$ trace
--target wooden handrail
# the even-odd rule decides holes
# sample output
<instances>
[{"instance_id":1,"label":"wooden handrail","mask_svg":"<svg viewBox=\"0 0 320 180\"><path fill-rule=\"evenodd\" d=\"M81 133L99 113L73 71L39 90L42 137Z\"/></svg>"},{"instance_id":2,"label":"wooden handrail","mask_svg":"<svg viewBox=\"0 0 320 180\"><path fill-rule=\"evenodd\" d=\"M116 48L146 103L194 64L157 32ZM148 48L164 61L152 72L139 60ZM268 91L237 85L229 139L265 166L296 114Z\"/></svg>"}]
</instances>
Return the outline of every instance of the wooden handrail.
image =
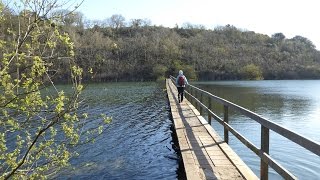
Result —
<instances>
[{"instance_id":1,"label":"wooden handrail","mask_svg":"<svg viewBox=\"0 0 320 180\"><path fill-rule=\"evenodd\" d=\"M210 120L211 122L211 117L221 124L224 128L224 139L228 144L228 132L230 132L236 137L253 152L260 157L261 161L260 166L260 179L268 179L268 165L274 169L277 173L286 179L297 179L294 175L284 168L268 155L269 153L269 131L271 130L288 139L293 142L294 142L315 154L320 156L320 144L305 137L299 134L289 130L251 111L231 102L210 93L197 87L192 85L188 85L191 91L185 91L186 95L193 99L192 102L204 109L210 114ZM258 122L261 126L261 149L257 148L254 144L249 141L228 124L228 109L234 110ZM211 106L211 99L224 106L224 119L222 119L214 113L211 109L206 106L197 98L193 95L197 92L201 93L200 97L204 97L201 95L206 95L209 99L209 106ZM171 80L175 84L176 77L170 76Z\"/></svg>"}]
</instances>

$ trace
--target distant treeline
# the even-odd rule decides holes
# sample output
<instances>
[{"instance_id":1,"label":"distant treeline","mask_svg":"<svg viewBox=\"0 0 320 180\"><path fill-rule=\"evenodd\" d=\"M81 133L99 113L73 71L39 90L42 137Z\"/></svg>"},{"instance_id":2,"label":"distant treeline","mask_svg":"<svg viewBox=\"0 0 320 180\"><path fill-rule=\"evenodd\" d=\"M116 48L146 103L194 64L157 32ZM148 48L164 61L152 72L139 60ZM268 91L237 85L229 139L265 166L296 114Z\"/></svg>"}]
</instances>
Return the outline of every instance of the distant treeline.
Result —
<instances>
[{"instance_id":1,"label":"distant treeline","mask_svg":"<svg viewBox=\"0 0 320 180\"><path fill-rule=\"evenodd\" d=\"M74 23L65 25L75 42L77 60L84 67L92 67L95 74L95 81L142 81L160 79L171 74L175 75L179 69L183 69L190 78L202 80L259 79L316 79L320 78L320 52L316 50L312 42L306 38L301 36L296 36L291 39L287 39L282 33L275 33L272 37L250 31L244 31L230 25L215 28L214 30L207 30L201 26L186 24L182 27L168 28L156 26L151 26L149 21L139 19L133 20L129 23L125 22L125 18L120 15L114 15L103 23L91 24L91 27L85 28Z\"/></svg>"},{"instance_id":2,"label":"distant treeline","mask_svg":"<svg viewBox=\"0 0 320 180\"><path fill-rule=\"evenodd\" d=\"M251 79L320 79L320 52L316 50L314 44L306 38L301 36L296 36L290 39L286 38L283 33L276 33L271 36L239 29L231 25L217 27L212 30L199 25L185 24L181 27L168 28L160 26L153 26L150 21L141 19L133 19L127 22L122 15L114 15L104 21L84 21L82 13L72 13L64 19L64 24L57 24L67 32L68 32L75 45L76 60L84 70L84 79L88 81L150 81L167 77L171 74L176 75L179 69L184 70L186 75L191 79L206 80L228 80ZM63 65L59 65L59 77L63 80L64 74ZM93 73L89 73L91 67Z\"/></svg>"}]
</instances>

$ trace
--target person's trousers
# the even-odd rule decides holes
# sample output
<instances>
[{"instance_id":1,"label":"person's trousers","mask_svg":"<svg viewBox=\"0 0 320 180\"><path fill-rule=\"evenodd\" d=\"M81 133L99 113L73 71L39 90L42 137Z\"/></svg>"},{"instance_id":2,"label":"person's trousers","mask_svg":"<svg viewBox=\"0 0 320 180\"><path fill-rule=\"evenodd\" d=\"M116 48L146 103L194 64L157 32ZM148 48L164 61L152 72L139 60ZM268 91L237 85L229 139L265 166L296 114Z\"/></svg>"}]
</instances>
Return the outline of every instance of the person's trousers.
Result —
<instances>
[{"instance_id":1,"label":"person's trousers","mask_svg":"<svg viewBox=\"0 0 320 180\"><path fill-rule=\"evenodd\" d=\"M184 87L177 87L178 91L178 98L179 102L182 102L183 101L184 91Z\"/></svg>"}]
</instances>

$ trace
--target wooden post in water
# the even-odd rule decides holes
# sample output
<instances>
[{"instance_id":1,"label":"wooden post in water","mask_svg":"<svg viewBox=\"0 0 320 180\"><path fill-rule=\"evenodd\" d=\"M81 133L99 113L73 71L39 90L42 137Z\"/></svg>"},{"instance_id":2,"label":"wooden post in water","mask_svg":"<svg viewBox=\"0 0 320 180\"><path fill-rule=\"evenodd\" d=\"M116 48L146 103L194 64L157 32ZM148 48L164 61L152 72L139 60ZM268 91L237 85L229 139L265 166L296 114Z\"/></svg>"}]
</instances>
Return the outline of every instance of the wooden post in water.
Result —
<instances>
[{"instance_id":1,"label":"wooden post in water","mask_svg":"<svg viewBox=\"0 0 320 180\"><path fill-rule=\"evenodd\" d=\"M229 119L228 121L228 106L224 105L224 122L227 123L228 123ZM229 139L228 136L228 131L226 127L224 127L224 141L228 144Z\"/></svg>"},{"instance_id":2,"label":"wooden post in water","mask_svg":"<svg viewBox=\"0 0 320 180\"><path fill-rule=\"evenodd\" d=\"M269 129L261 125L261 150L266 153L269 154ZM260 163L260 179L263 180L268 180L268 163L265 163L261 158Z\"/></svg>"},{"instance_id":3,"label":"wooden post in water","mask_svg":"<svg viewBox=\"0 0 320 180\"><path fill-rule=\"evenodd\" d=\"M208 107L209 105L208 109L211 110L212 110L212 101L210 97L209 98L209 102L208 102L209 104ZM211 126L211 115L208 110L208 122Z\"/></svg>"}]
</instances>

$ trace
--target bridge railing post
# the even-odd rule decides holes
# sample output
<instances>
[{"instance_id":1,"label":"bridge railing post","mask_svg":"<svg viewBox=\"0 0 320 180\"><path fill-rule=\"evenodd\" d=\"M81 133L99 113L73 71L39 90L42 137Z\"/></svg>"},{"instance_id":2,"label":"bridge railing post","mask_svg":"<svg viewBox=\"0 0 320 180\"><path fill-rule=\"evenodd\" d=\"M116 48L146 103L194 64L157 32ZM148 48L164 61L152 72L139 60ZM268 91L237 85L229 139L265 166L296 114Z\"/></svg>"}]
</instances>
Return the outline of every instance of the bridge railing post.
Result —
<instances>
[{"instance_id":1,"label":"bridge railing post","mask_svg":"<svg viewBox=\"0 0 320 180\"><path fill-rule=\"evenodd\" d=\"M184 98L189 99L189 95L186 93L184 93L185 98L184 96Z\"/></svg>"},{"instance_id":2,"label":"bridge railing post","mask_svg":"<svg viewBox=\"0 0 320 180\"><path fill-rule=\"evenodd\" d=\"M191 91L191 95L195 97L195 93L194 90L195 92L194 88L191 88L190 91ZM191 102L194 106L195 105L194 102L195 102L193 98L191 98Z\"/></svg>"},{"instance_id":3,"label":"bridge railing post","mask_svg":"<svg viewBox=\"0 0 320 180\"><path fill-rule=\"evenodd\" d=\"M262 152L269 154L269 129L261 125L261 148ZM260 162L260 179L263 180L268 180L268 163L265 163L261 157Z\"/></svg>"},{"instance_id":4,"label":"bridge railing post","mask_svg":"<svg viewBox=\"0 0 320 180\"><path fill-rule=\"evenodd\" d=\"M208 105L208 110L213 110L212 109L212 101L210 97L209 96L208 102L209 100ZM208 122L211 126L211 117L212 119L210 112L208 111Z\"/></svg>"},{"instance_id":5,"label":"bridge railing post","mask_svg":"<svg viewBox=\"0 0 320 180\"><path fill-rule=\"evenodd\" d=\"M199 90L200 94L200 102L203 103L203 93L200 91ZM203 107L199 104L200 111L200 115L203 115Z\"/></svg>"},{"instance_id":6,"label":"bridge railing post","mask_svg":"<svg viewBox=\"0 0 320 180\"><path fill-rule=\"evenodd\" d=\"M227 123L229 122L228 111L228 106L224 105L224 122ZM229 142L228 131L226 127L224 125L224 140L228 145Z\"/></svg>"},{"instance_id":7,"label":"bridge railing post","mask_svg":"<svg viewBox=\"0 0 320 180\"><path fill-rule=\"evenodd\" d=\"M198 100L199 94L199 93L195 88L195 98L197 98ZM196 109L199 110L199 105L197 101L195 100Z\"/></svg>"}]
</instances>

